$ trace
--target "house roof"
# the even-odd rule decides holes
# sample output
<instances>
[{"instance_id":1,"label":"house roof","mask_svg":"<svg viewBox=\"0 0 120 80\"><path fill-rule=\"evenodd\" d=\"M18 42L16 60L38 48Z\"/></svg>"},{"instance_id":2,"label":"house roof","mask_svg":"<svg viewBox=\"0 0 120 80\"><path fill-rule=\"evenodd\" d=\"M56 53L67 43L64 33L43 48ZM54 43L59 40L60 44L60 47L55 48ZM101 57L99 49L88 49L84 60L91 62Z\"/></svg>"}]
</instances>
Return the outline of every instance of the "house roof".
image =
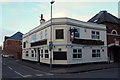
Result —
<instances>
[{"instance_id":1,"label":"house roof","mask_svg":"<svg viewBox=\"0 0 120 80\"><path fill-rule=\"evenodd\" d=\"M23 33L22 33L18 31L18 32L9 37L10 36L5 36L5 41L8 39L21 40L22 40L22 37Z\"/></svg>"},{"instance_id":2,"label":"house roof","mask_svg":"<svg viewBox=\"0 0 120 80\"><path fill-rule=\"evenodd\" d=\"M113 15L109 13L106 11L101 11L89 20L87 21L90 22L96 23L109 22L119 24L120 24L120 19L119 19Z\"/></svg>"}]
</instances>

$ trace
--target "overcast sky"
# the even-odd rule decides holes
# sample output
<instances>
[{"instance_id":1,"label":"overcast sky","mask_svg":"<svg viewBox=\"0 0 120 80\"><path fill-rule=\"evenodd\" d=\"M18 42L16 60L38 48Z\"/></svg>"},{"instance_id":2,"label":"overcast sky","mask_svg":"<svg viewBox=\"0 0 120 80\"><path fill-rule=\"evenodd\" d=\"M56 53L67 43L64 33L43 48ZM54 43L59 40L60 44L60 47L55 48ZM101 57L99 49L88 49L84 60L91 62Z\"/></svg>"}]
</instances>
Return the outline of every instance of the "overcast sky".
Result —
<instances>
[{"instance_id":1,"label":"overcast sky","mask_svg":"<svg viewBox=\"0 0 120 80\"><path fill-rule=\"evenodd\" d=\"M40 20L39 16L41 15L39 14L43 14L44 18L46 21L50 19L50 0L45 0L43 3L43 0L42 1L38 0L19 0L19 3L18 0L1 0L2 2L0 4L0 35L1 37L0 42L0 46L2 43L5 35L6 36L10 36L17 32L18 31L22 32L23 34L28 32L30 30L34 28L40 24L39 20ZM118 0L108 0L105 2L102 0L98 2L94 0L91 0L91 2L87 0L80 1L76 0L69 0L69 3L68 0L56 0L54 4L53 5L53 17L68 17L83 21L87 21L96 14L100 11L102 10L106 10L110 13L117 17L118 17Z\"/></svg>"}]
</instances>

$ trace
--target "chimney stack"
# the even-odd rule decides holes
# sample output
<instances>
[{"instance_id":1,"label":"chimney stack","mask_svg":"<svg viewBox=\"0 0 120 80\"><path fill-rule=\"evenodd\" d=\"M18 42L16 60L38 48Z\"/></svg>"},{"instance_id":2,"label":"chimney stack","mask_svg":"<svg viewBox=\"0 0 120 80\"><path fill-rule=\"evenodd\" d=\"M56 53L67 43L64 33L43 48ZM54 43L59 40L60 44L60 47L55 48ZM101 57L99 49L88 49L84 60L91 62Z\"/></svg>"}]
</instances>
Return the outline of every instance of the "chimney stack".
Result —
<instances>
[{"instance_id":1,"label":"chimney stack","mask_svg":"<svg viewBox=\"0 0 120 80\"><path fill-rule=\"evenodd\" d=\"M41 14L41 17L40 24L43 24L45 21L45 19L43 19L43 14Z\"/></svg>"}]
</instances>

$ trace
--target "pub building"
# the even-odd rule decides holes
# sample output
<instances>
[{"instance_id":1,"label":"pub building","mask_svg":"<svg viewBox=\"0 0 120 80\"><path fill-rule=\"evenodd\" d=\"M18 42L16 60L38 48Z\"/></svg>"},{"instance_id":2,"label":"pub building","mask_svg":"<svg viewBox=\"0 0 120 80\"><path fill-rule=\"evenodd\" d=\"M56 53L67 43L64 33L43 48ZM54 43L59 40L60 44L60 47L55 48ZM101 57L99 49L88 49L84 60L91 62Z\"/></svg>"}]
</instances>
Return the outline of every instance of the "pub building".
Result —
<instances>
[{"instance_id":1,"label":"pub building","mask_svg":"<svg viewBox=\"0 0 120 80\"><path fill-rule=\"evenodd\" d=\"M50 64L50 52L49 48L50 46L49 44L51 35L49 34L52 32L52 39L53 46L51 50L52 52L52 57L51 55L53 65L62 65L77 64L86 63L103 62L107 62L108 60L107 50L106 33L106 27L105 25L93 23L85 22L79 20L73 19L66 17L62 17L60 18L53 18L52 21L52 31L51 30L51 20L46 21L46 23L44 19L40 25L23 35L23 46L22 59L25 60L33 61L41 63Z\"/></svg>"},{"instance_id":2,"label":"pub building","mask_svg":"<svg viewBox=\"0 0 120 80\"><path fill-rule=\"evenodd\" d=\"M107 36L106 34L107 39L108 53L109 61L112 62L120 62L120 19L119 19L115 16L104 10L105 11L101 11L98 13L93 17L89 20L87 21L90 22L99 24L103 24L106 25L107 31Z\"/></svg>"}]
</instances>

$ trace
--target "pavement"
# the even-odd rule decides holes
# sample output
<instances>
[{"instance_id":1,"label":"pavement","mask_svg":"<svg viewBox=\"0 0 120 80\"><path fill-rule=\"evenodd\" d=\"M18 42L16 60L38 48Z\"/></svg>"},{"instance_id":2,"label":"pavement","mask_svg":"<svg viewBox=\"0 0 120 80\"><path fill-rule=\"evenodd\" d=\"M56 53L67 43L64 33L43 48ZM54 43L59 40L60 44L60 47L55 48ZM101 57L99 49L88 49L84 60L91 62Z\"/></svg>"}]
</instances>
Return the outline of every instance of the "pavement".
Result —
<instances>
[{"instance_id":1,"label":"pavement","mask_svg":"<svg viewBox=\"0 0 120 80\"><path fill-rule=\"evenodd\" d=\"M17 63L27 66L40 71L50 73L60 74L73 73L79 73L91 71L100 70L114 68L118 68L119 66L118 67L119 63L92 63L82 64L74 65L66 66L54 65L51 69L48 64L40 64L35 62L20 60L16 60ZM12 60L14 60L13 58Z\"/></svg>"}]
</instances>

